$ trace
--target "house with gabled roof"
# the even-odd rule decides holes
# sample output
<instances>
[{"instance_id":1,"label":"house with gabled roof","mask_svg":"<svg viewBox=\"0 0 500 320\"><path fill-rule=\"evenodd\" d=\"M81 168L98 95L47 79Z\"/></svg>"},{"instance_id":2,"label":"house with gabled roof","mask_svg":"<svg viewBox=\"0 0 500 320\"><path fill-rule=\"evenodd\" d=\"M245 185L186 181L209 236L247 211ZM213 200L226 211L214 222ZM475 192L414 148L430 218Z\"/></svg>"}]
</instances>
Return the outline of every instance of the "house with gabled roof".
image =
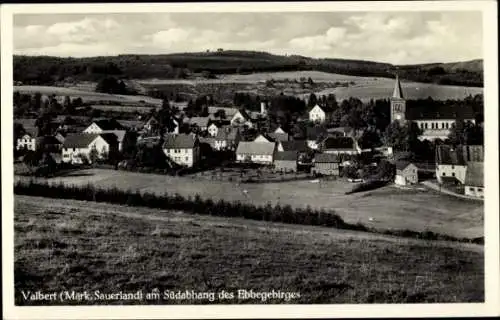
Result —
<instances>
[{"instance_id":1,"label":"house with gabled roof","mask_svg":"<svg viewBox=\"0 0 500 320\"><path fill-rule=\"evenodd\" d=\"M484 162L472 161L467 162L467 170L464 185L465 185L464 190L465 195L466 195L478 198L484 198Z\"/></svg>"},{"instance_id":2,"label":"house with gabled roof","mask_svg":"<svg viewBox=\"0 0 500 320\"><path fill-rule=\"evenodd\" d=\"M314 155L312 173L326 175L339 176L340 172L340 166L341 160L339 156L335 154L318 153Z\"/></svg>"},{"instance_id":3,"label":"house with gabled roof","mask_svg":"<svg viewBox=\"0 0 500 320\"><path fill-rule=\"evenodd\" d=\"M70 134L66 137L62 146L62 161L66 163L81 164L87 162L91 162L90 155L91 151L95 150L98 158L103 159L107 157L110 152L116 152L118 149L118 142L114 134L106 133L101 134L89 133L80 133L78 134Z\"/></svg>"},{"instance_id":4,"label":"house with gabled roof","mask_svg":"<svg viewBox=\"0 0 500 320\"><path fill-rule=\"evenodd\" d=\"M331 121L333 114L334 109L329 106L322 106L318 104L315 105L315 106L310 109L308 113L309 115L309 120L316 123L323 123Z\"/></svg>"},{"instance_id":5,"label":"house with gabled roof","mask_svg":"<svg viewBox=\"0 0 500 320\"><path fill-rule=\"evenodd\" d=\"M467 168L467 163L471 161L476 162L484 162L484 149L482 145L461 145L457 146L445 145L440 145L436 147L436 177L439 183L443 183L443 179L455 179L460 183L464 185Z\"/></svg>"},{"instance_id":6,"label":"house with gabled roof","mask_svg":"<svg viewBox=\"0 0 500 320\"><path fill-rule=\"evenodd\" d=\"M290 139L289 134L284 131L279 125L277 128L277 129L272 132L268 133L268 136L272 139L277 142L283 141L287 141Z\"/></svg>"},{"instance_id":7,"label":"house with gabled roof","mask_svg":"<svg viewBox=\"0 0 500 320\"><path fill-rule=\"evenodd\" d=\"M244 163L256 163L272 165L276 148L276 143L272 142L268 142L240 141L237 148L236 153L236 161Z\"/></svg>"},{"instance_id":8,"label":"house with gabled roof","mask_svg":"<svg viewBox=\"0 0 500 320\"><path fill-rule=\"evenodd\" d=\"M21 137L17 138L16 145L16 149L19 150L23 149L28 150L35 151L36 149L36 137L33 133L25 132Z\"/></svg>"},{"instance_id":9,"label":"house with gabled roof","mask_svg":"<svg viewBox=\"0 0 500 320\"><path fill-rule=\"evenodd\" d=\"M113 119L100 119L92 122L83 132L84 133L100 133L104 131L121 130L125 130L125 129L117 120Z\"/></svg>"},{"instance_id":10,"label":"house with gabled roof","mask_svg":"<svg viewBox=\"0 0 500 320\"><path fill-rule=\"evenodd\" d=\"M241 139L241 137L239 129L235 127L224 127L219 129L217 134L214 138L214 150L235 150L239 143Z\"/></svg>"},{"instance_id":11,"label":"house with gabled roof","mask_svg":"<svg viewBox=\"0 0 500 320\"><path fill-rule=\"evenodd\" d=\"M193 117L186 119L186 121L185 122L192 126L195 126L200 129L198 130L205 131L206 131L209 125L210 120L209 117Z\"/></svg>"},{"instance_id":12,"label":"house with gabled roof","mask_svg":"<svg viewBox=\"0 0 500 320\"><path fill-rule=\"evenodd\" d=\"M298 153L297 151L285 151L281 152L276 152L274 158L273 165L274 163L274 169L278 171L285 172L295 172L297 171Z\"/></svg>"},{"instance_id":13,"label":"house with gabled roof","mask_svg":"<svg viewBox=\"0 0 500 320\"><path fill-rule=\"evenodd\" d=\"M338 155L343 154L354 155L361 154L362 151L357 142L354 138L350 137L328 137L320 143L320 148L323 153L337 154Z\"/></svg>"},{"instance_id":14,"label":"house with gabled roof","mask_svg":"<svg viewBox=\"0 0 500 320\"><path fill-rule=\"evenodd\" d=\"M414 164L408 161L396 161L395 165L396 167L395 184L405 186L405 185L414 184L418 183L418 167Z\"/></svg>"},{"instance_id":15,"label":"house with gabled roof","mask_svg":"<svg viewBox=\"0 0 500 320\"><path fill-rule=\"evenodd\" d=\"M271 138L269 134L260 134L252 141L257 142L274 142L276 141L272 138Z\"/></svg>"},{"instance_id":16,"label":"house with gabled roof","mask_svg":"<svg viewBox=\"0 0 500 320\"><path fill-rule=\"evenodd\" d=\"M176 163L180 165L188 167L192 167L199 163L201 157L199 140L196 135L190 134L167 134L164 139L163 150L166 156Z\"/></svg>"}]
</instances>

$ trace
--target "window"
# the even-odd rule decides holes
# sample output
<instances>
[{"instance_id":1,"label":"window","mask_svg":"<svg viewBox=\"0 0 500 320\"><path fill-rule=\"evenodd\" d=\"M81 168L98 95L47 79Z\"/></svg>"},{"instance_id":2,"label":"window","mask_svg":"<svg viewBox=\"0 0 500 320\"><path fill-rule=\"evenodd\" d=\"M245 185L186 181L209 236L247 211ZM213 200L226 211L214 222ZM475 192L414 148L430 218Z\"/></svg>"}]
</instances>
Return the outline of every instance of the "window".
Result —
<instances>
[{"instance_id":1,"label":"window","mask_svg":"<svg viewBox=\"0 0 500 320\"><path fill-rule=\"evenodd\" d=\"M446 176L446 173L444 172L443 171L442 176Z\"/></svg>"},{"instance_id":2,"label":"window","mask_svg":"<svg viewBox=\"0 0 500 320\"><path fill-rule=\"evenodd\" d=\"M455 173L453 171L452 176L455 177Z\"/></svg>"},{"instance_id":3,"label":"window","mask_svg":"<svg viewBox=\"0 0 500 320\"><path fill-rule=\"evenodd\" d=\"M473 187L469 187L469 191L474 192L475 190L475 188Z\"/></svg>"},{"instance_id":4,"label":"window","mask_svg":"<svg viewBox=\"0 0 500 320\"><path fill-rule=\"evenodd\" d=\"M185 161L188 161L189 157L186 156L185 159Z\"/></svg>"},{"instance_id":5,"label":"window","mask_svg":"<svg viewBox=\"0 0 500 320\"><path fill-rule=\"evenodd\" d=\"M428 129L428 123L425 123L425 129Z\"/></svg>"},{"instance_id":6,"label":"window","mask_svg":"<svg viewBox=\"0 0 500 320\"><path fill-rule=\"evenodd\" d=\"M446 123L446 129L449 129L449 123Z\"/></svg>"},{"instance_id":7,"label":"window","mask_svg":"<svg viewBox=\"0 0 500 320\"><path fill-rule=\"evenodd\" d=\"M451 169L453 170L454 169L454 165L451 165Z\"/></svg>"}]
</instances>

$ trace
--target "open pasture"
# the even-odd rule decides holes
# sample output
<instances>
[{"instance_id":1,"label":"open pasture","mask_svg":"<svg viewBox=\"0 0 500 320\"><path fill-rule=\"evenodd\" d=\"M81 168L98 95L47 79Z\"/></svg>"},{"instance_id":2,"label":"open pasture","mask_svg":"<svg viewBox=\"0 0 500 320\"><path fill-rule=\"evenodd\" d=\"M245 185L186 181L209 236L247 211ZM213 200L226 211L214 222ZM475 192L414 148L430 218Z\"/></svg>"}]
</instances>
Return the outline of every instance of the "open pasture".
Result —
<instances>
[{"instance_id":1,"label":"open pasture","mask_svg":"<svg viewBox=\"0 0 500 320\"><path fill-rule=\"evenodd\" d=\"M26 94L34 94L38 92L44 95L68 96L72 98L76 98L80 97L85 102L93 103L94 102L103 101L116 102L126 104L149 104L157 106L161 106L162 100L147 96L131 95L119 95L93 92L62 87L48 86L42 86L24 85L22 86L14 86L14 92L18 92Z\"/></svg>"},{"instance_id":2,"label":"open pasture","mask_svg":"<svg viewBox=\"0 0 500 320\"><path fill-rule=\"evenodd\" d=\"M345 195L354 185L343 181L325 181L313 182L309 180L274 183L244 184L226 181L214 181L187 176L181 177L99 169L75 171L70 175L48 179L48 183L63 183L69 185L85 185L89 183L99 187L138 190L142 192L178 194L187 197L199 194L202 198L223 199L230 201L239 201L256 205L277 204L289 204L294 207L306 207L332 209L348 223L359 223L379 229L409 229L415 231L423 231L427 230L452 236L473 238L483 236L483 225L484 207L482 203L458 199L431 191L400 190L390 185L377 190L349 195ZM25 177L16 177L16 179L29 179Z\"/></svg>"},{"instance_id":3,"label":"open pasture","mask_svg":"<svg viewBox=\"0 0 500 320\"><path fill-rule=\"evenodd\" d=\"M239 304L272 303L402 303L429 302L484 302L484 255L483 246L449 242L408 239L319 227L287 225L231 218L190 215L179 212L78 201L16 196L14 224L14 254L15 300L17 305L54 304L192 304L209 303L205 300L95 301L25 301L20 291L52 291L56 288L92 293L96 290L107 293L123 291L128 292L159 290L188 290L216 292L242 289L258 291L278 290L299 293L300 297L290 300L276 299L263 302L259 299L214 301L210 303L235 303Z\"/></svg>"}]
</instances>

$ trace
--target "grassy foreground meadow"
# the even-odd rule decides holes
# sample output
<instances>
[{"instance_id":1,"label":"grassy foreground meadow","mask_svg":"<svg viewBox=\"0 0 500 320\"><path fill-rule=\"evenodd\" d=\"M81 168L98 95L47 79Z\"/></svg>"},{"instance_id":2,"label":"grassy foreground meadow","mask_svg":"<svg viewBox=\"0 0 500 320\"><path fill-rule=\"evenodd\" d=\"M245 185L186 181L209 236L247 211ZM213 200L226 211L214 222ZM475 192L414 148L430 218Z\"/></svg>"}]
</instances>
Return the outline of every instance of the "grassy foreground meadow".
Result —
<instances>
[{"instance_id":1,"label":"grassy foreground meadow","mask_svg":"<svg viewBox=\"0 0 500 320\"><path fill-rule=\"evenodd\" d=\"M270 299L264 303L355 303L484 302L484 246L451 242L405 239L374 234L316 227L286 225L282 224L194 215L171 211L68 200L57 200L37 197L15 196L15 297L17 305L78 304L164 304L223 303L263 303L260 299L231 299L210 301L204 300L171 300L163 298L152 300L76 300L32 301L24 299L23 292L40 290L44 292L61 291L116 293L158 290L209 292L237 292L240 288L259 292L278 291L300 293L290 300Z\"/></svg>"},{"instance_id":2,"label":"grassy foreground meadow","mask_svg":"<svg viewBox=\"0 0 500 320\"><path fill-rule=\"evenodd\" d=\"M169 176L100 169L89 169L74 172L68 175L47 179L39 178L49 183L82 186L90 184L100 188L113 188L152 193L160 195L166 192L173 194L177 193L185 197L193 196L198 193L202 198L221 199L257 205L276 204L288 204L295 208L303 208L309 205L313 208L334 210L344 221L351 223L361 223L369 227L380 229L409 229L415 231L431 231L457 237L476 238L484 235L484 203L458 199L428 190L403 190L390 186L367 192L345 195L352 187L354 185L343 180L312 183L308 180L273 183L241 184L235 182L219 181L198 178ZM16 176L15 178L28 180L31 178Z\"/></svg>"}]
</instances>

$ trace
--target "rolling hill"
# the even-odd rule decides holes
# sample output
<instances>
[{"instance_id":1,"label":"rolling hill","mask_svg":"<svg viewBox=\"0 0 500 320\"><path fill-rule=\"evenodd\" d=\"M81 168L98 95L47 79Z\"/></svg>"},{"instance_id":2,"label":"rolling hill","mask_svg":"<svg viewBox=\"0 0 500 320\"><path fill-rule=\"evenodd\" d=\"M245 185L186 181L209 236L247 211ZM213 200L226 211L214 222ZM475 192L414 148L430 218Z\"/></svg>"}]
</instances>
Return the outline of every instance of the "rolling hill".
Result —
<instances>
[{"instance_id":1,"label":"rolling hill","mask_svg":"<svg viewBox=\"0 0 500 320\"><path fill-rule=\"evenodd\" d=\"M14 56L14 80L24 84L41 85L53 85L60 81L74 80L79 81L96 81L105 76L111 75L124 79L186 79L197 73L202 73L207 79L217 74L249 74L257 72L300 71L320 71L355 76L367 76L393 78L397 69L401 78L411 81L430 83L479 87L483 86L482 60L475 60L463 62L410 65L397 65L368 61L341 59L318 59L294 55L286 56L276 55L264 52L244 51L182 53L159 55L123 55L103 57L75 58L68 58L41 56Z\"/></svg>"}]
</instances>

